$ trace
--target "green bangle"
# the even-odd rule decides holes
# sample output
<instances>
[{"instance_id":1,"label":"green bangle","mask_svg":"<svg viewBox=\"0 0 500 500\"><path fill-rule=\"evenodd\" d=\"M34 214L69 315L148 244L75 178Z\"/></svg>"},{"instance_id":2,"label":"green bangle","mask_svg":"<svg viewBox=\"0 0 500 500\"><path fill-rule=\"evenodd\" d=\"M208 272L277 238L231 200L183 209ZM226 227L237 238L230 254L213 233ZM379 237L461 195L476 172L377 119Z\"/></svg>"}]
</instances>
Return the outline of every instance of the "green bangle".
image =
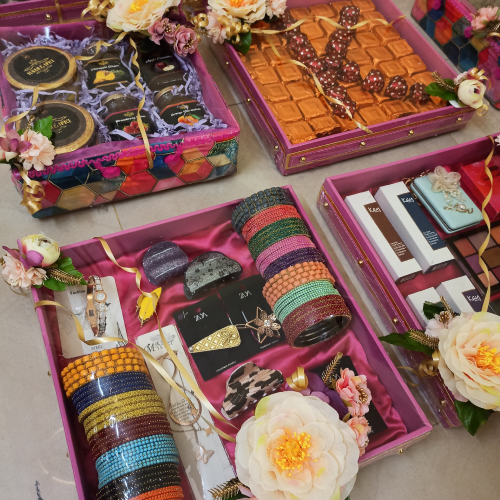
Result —
<instances>
[{"instance_id":1,"label":"green bangle","mask_svg":"<svg viewBox=\"0 0 500 500\"><path fill-rule=\"evenodd\" d=\"M259 231L249 240L248 245L249 250L254 260L268 247L275 243L291 236L302 235L310 238L310 234L305 224L301 219L293 218L288 218L277 221L265 227Z\"/></svg>"},{"instance_id":2,"label":"green bangle","mask_svg":"<svg viewBox=\"0 0 500 500\"><path fill-rule=\"evenodd\" d=\"M278 300L275 305L273 311L280 323L282 323L289 314L302 305L314 299L330 295L340 295L338 291L329 280L317 280L299 286L290 291Z\"/></svg>"}]
</instances>

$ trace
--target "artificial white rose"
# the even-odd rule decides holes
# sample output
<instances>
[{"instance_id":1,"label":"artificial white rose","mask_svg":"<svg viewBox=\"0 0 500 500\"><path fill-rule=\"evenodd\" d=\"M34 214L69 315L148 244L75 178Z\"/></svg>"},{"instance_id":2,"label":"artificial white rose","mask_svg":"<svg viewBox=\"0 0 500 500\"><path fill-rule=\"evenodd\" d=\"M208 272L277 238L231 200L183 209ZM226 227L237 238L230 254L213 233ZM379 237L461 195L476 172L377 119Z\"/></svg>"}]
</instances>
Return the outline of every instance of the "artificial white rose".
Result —
<instances>
[{"instance_id":1,"label":"artificial white rose","mask_svg":"<svg viewBox=\"0 0 500 500\"><path fill-rule=\"evenodd\" d=\"M483 97L486 90L486 86L478 80L465 80L459 85L457 93L459 100L464 104L476 109L480 108L483 104Z\"/></svg>"},{"instance_id":2,"label":"artificial white rose","mask_svg":"<svg viewBox=\"0 0 500 500\"><path fill-rule=\"evenodd\" d=\"M60 250L58 244L52 239L41 234L25 236L21 241L23 253L29 257L28 252L37 252L43 259L39 265L43 267L49 266L57 261L60 255Z\"/></svg>"},{"instance_id":3,"label":"artificial white rose","mask_svg":"<svg viewBox=\"0 0 500 500\"><path fill-rule=\"evenodd\" d=\"M227 16L236 21L236 20L240 19L249 24L251 24L263 19L266 13L266 0L208 0L208 4L218 16Z\"/></svg>"},{"instance_id":4,"label":"artificial white rose","mask_svg":"<svg viewBox=\"0 0 500 500\"><path fill-rule=\"evenodd\" d=\"M489 410L500 411L500 317L490 313L482 312L473 314L465 313L453 319L447 328L442 329L440 333L439 351L441 355L438 368L441 375L446 385L457 399L461 401L469 401L479 407Z\"/></svg>"},{"instance_id":5,"label":"artificial white rose","mask_svg":"<svg viewBox=\"0 0 500 500\"><path fill-rule=\"evenodd\" d=\"M305 396L296 392L287 391L268 396L262 399L256 407L255 415L245 422L236 436L235 460L238 477L252 492L258 500L342 500L349 495L358 471L359 450L354 431L340 419L338 413L329 405L318 398L311 396Z\"/></svg>"}]
</instances>

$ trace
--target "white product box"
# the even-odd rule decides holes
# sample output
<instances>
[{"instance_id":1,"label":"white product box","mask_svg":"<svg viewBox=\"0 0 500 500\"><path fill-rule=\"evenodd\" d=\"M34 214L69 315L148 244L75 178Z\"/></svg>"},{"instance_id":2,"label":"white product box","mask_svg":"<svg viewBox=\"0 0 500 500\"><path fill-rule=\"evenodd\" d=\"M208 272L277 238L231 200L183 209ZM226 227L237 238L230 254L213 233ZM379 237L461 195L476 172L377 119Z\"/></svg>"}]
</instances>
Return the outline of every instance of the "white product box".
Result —
<instances>
[{"instance_id":1,"label":"white product box","mask_svg":"<svg viewBox=\"0 0 500 500\"><path fill-rule=\"evenodd\" d=\"M432 287L431 287L409 295L406 298L406 299L415 315L423 328L425 328L429 320L425 316L423 312L423 306L425 302L430 302L435 303L440 301L440 296L436 290Z\"/></svg>"},{"instance_id":2,"label":"white product box","mask_svg":"<svg viewBox=\"0 0 500 500\"><path fill-rule=\"evenodd\" d=\"M457 313L477 312L481 311L482 305L484 300L467 276L463 276L461 277L446 281L439 285L436 290L439 295L444 297L451 308Z\"/></svg>"}]
</instances>

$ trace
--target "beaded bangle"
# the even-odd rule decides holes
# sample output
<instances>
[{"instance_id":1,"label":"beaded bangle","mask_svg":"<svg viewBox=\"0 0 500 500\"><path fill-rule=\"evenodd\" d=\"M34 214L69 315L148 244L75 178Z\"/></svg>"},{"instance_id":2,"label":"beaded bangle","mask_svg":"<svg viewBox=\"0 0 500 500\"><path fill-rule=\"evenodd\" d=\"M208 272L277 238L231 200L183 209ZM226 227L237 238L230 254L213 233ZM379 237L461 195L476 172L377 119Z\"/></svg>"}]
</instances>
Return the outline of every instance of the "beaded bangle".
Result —
<instances>
[{"instance_id":1,"label":"beaded bangle","mask_svg":"<svg viewBox=\"0 0 500 500\"><path fill-rule=\"evenodd\" d=\"M132 498L141 494L164 487L171 486L180 486L180 477L177 465L170 463L165 463L143 468L131 474L125 475L112 481L98 491L97 496L97 500L121 500L124 498Z\"/></svg>"},{"instance_id":2,"label":"beaded bangle","mask_svg":"<svg viewBox=\"0 0 500 500\"><path fill-rule=\"evenodd\" d=\"M132 500L182 500L184 497L182 487L172 486L170 487L161 488L145 493L144 493L129 499Z\"/></svg>"},{"instance_id":3,"label":"beaded bangle","mask_svg":"<svg viewBox=\"0 0 500 500\"><path fill-rule=\"evenodd\" d=\"M287 253L270 264L264 271L262 275L266 281L270 280L275 275L279 273L283 270L298 263L307 262L318 262L325 263L324 259L321 253L315 248L301 248Z\"/></svg>"},{"instance_id":4,"label":"beaded bangle","mask_svg":"<svg viewBox=\"0 0 500 500\"><path fill-rule=\"evenodd\" d=\"M288 342L292 347L296 347L296 341L302 333L309 328L330 317L343 317L338 321L342 326L351 319L351 314L343 298L339 295L329 295L311 300L298 307L287 316L282 325Z\"/></svg>"},{"instance_id":5,"label":"beaded bangle","mask_svg":"<svg viewBox=\"0 0 500 500\"><path fill-rule=\"evenodd\" d=\"M313 281L322 280L329 280L334 286L335 280L323 263L306 262L304 263L296 264L282 271L269 280L264 287L263 294L266 300L272 308L280 298L299 286Z\"/></svg>"},{"instance_id":6,"label":"beaded bangle","mask_svg":"<svg viewBox=\"0 0 500 500\"><path fill-rule=\"evenodd\" d=\"M148 405L147 407L128 411L118 414L113 415L112 418L103 421L91 428L88 432L86 430L86 436L88 441L96 434L103 429L109 427L113 427L119 422L129 419L146 415L159 414L167 414L165 407L162 405L156 406L152 406Z\"/></svg>"},{"instance_id":7,"label":"beaded bangle","mask_svg":"<svg viewBox=\"0 0 500 500\"><path fill-rule=\"evenodd\" d=\"M316 298L329 295L337 295L338 291L333 286L330 281L324 280L318 280L307 283L296 288L291 291L277 301L273 310L279 322L283 323L284 319L295 309L305 303Z\"/></svg>"},{"instance_id":8,"label":"beaded bangle","mask_svg":"<svg viewBox=\"0 0 500 500\"><path fill-rule=\"evenodd\" d=\"M144 396L150 396L157 397L157 394L155 390L139 390L137 391L131 391L122 393L99 401L89 406L83 411L79 415L78 419L80 423L84 421L89 415L109 405L122 402L124 403L128 402L129 399Z\"/></svg>"},{"instance_id":9,"label":"beaded bangle","mask_svg":"<svg viewBox=\"0 0 500 500\"><path fill-rule=\"evenodd\" d=\"M259 213L246 223L242 230L242 237L248 242L254 234L270 224L288 218L301 218L295 207L288 205L276 205L278 206L271 207Z\"/></svg>"},{"instance_id":10,"label":"beaded bangle","mask_svg":"<svg viewBox=\"0 0 500 500\"><path fill-rule=\"evenodd\" d=\"M285 239L291 236L295 236L300 235L310 237L309 231L304 223L301 219L289 218L271 224L254 235L252 239L248 243L248 248L254 260L268 247L277 242Z\"/></svg>"},{"instance_id":11,"label":"beaded bangle","mask_svg":"<svg viewBox=\"0 0 500 500\"><path fill-rule=\"evenodd\" d=\"M234 210L232 216L232 223L235 230L240 234L243 227L249 219L261 211L276 205L293 205L293 203L282 188L271 188L254 194L250 197L242 201Z\"/></svg>"},{"instance_id":12,"label":"beaded bangle","mask_svg":"<svg viewBox=\"0 0 500 500\"><path fill-rule=\"evenodd\" d=\"M76 390L73 394L72 401L79 414L88 406L108 397L135 390L154 390L154 386L147 375L141 372L136 372L132 371L115 374L112 376L98 378Z\"/></svg>"},{"instance_id":13,"label":"beaded bangle","mask_svg":"<svg viewBox=\"0 0 500 500\"><path fill-rule=\"evenodd\" d=\"M308 248L316 248L313 242L307 236L291 236L275 243L262 252L255 261L260 273L262 274L266 268L280 257L288 253L299 249Z\"/></svg>"},{"instance_id":14,"label":"beaded bangle","mask_svg":"<svg viewBox=\"0 0 500 500\"><path fill-rule=\"evenodd\" d=\"M108 350L104 350L99 352L95 352L77 359L73 362L69 363L67 367L62 370L61 374L63 377L69 373L74 369L78 371L84 368L77 369L83 366L90 361L94 361L98 358L109 356L114 356L118 354L120 358L122 354L127 353L140 353L137 349L122 347Z\"/></svg>"}]
</instances>

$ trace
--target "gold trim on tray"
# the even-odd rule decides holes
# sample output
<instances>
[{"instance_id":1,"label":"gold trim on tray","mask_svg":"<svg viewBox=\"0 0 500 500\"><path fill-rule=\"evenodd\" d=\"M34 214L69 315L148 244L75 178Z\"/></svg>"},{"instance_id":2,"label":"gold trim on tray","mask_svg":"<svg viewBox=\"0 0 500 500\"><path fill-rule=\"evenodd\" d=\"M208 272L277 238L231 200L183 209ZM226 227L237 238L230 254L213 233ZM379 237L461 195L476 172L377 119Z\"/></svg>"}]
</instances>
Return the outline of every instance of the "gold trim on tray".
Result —
<instances>
[{"instance_id":1,"label":"gold trim on tray","mask_svg":"<svg viewBox=\"0 0 500 500\"><path fill-rule=\"evenodd\" d=\"M0 13L0 18L7 18L24 14L32 14L40 12L50 12L56 10L58 16L59 22L56 24L64 24L66 23L82 21L82 18L76 18L71 20L65 21L62 16L64 10L74 7L82 7L82 11L87 5L88 7L88 2L76 2L76 3L60 5L58 0L54 0L54 5L52 6L35 8L31 9L22 9L22 10L5 13ZM90 20L93 18L89 17L88 18L84 18L84 20Z\"/></svg>"}]
</instances>

